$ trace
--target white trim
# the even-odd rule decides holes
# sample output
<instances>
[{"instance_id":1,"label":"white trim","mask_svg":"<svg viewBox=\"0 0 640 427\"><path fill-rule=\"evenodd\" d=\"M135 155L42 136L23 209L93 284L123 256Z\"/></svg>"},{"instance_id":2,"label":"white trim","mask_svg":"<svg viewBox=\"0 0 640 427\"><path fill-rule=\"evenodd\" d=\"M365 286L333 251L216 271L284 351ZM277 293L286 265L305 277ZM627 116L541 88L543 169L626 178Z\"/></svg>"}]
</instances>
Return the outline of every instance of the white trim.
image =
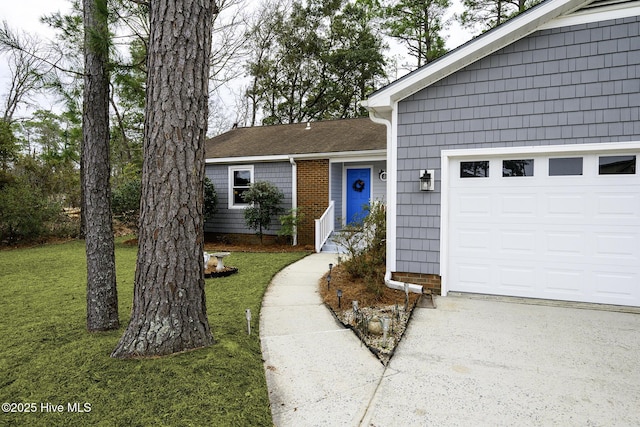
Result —
<instances>
[{"instance_id":1,"label":"white trim","mask_svg":"<svg viewBox=\"0 0 640 427\"><path fill-rule=\"evenodd\" d=\"M290 156L289 160L291 165L292 183L291 181L292 201L292 212L294 216L297 216L297 165L294 158ZM292 245L295 246L297 245L297 236L298 238L297 226L294 226L292 240Z\"/></svg>"},{"instance_id":2,"label":"white trim","mask_svg":"<svg viewBox=\"0 0 640 427\"><path fill-rule=\"evenodd\" d=\"M448 279L449 249L448 239L449 231L449 163L451 158L448 153L453 150L441 150L441 195L440 208L440 261L439 265L441 285L441 296L447 296L448 286L447 277Z\"/></svg>"},{"instance_id":3,"label":"white trim","mask_svg":"<svg viewBox=\"0 0 640 427\"><path fill-rule=\"evenodd\" d=\"M387 136L386 165L387 169L386 192L386 219L387 223L386 250L386 268L387 272L395 271L396 267L397 229L397 156L397 127L393 125L397 122L397 101L392 106L390 111L391 115L380 113L373 109L369 109L369 114L372 121L376 123L385 125L387 132Z\"/></svg>"},{"instance_id":4,"label":"white trim","mask_svg":"<svg viewBox=\"0 0 640 427\"><path fill-rule=\"evenodd\" d=\"M387 186L391 207L388 214L392 218L387 223L387 240L388 244L387 251L387 266L392 271L396 271L397 263L397 192L398 178L397 174L398 168L398 114L398 102L393 102L390 134L391 140L391 146L389 149L388 161L391 167L388 166L389 170L387 176Z\"/></svg>"},{"instance_id":5,"label":"white trim","mask_svg":"<svg viewBox=\"0 0 640 427\"><path fill-rule=\"evenodd\" d=\"M334 152L318 153L296 154L281 155L259 156L245 156L235 157L213 158L204 159L206 164L237 163L248 163L267 162L284 161L289 162L291 158L298 160L321 159L328 159L332 162L348 161L352 158L373 159L384 159L386 149L381 149L377 150L366 150L354 151Z\"/></svg>"},{"instance_id":6,"label":"white trim","mask_svg":"<svg viewBox=\"0 0 640 427\"><path fill-rule=\"evenodd\" d=\"M225 163L229 164L231 163L236 164L264 162L272 162L279 161L288 162L291 156L287 155L276 155L272 156L255 156L237 157L215 158L211 158L205 159L205 164L220 164Z\"/></svg>"},{"instance_id":7,"label":"white trim","mask_svg":"<svg viewBox=\"0 0 640 427\"><path fill-rule=\"evenodd\" d=\"M629 5L628 3L624 3L608 6L595 7L592 9L581 10L569 15L559 17L541 26L540 30L557 28L570 26L618 19L637 16L640 16L640 1L634 5Z\"/></svg>"},{"instance_id":8,"label":"white trim","mask_svg":"<svg viewBox=\"0 0 640 427\"><path fill-rule=\"evenodd\" d=\"M382 161L386 160L386 150L384 150L384 153L380 155L371 156L355 157L357 156L352 157L338 158L329 159L329 164L342 163L346 163L369 162L373 162Z\"/></svg>"},{"instance_id":9,"label":"white trim","mask_svg":"<svg viewBox=\"0 0 640 427\"><path fill-rule=\"evenodd\" d=\"M632 150L640 150L640 141L628 141L624 142L610 142L582 144L549 145L537 146L515 147L480 148L476 149L458 149L442 150L441 154L443 161L445 156L458 158L467 157L475 157L484 155L489 156L511 155L516 154L520 155L553 154L557 153L568 154L573 154L603 151L624 152Z\"/></svg>"},{"instance_id":10,"label":"white trim","mask_svg":"<svg viewBox=\"0 0 640 427\"><path fill-rule=\"evenodd\" d=\"M233 189L233 172L240 170L250 170L250 181L252 185L255 182L254 165L229 165L228 168L228 198L227 209L245 209L249 204L234 204Z\"/></svg>"},{"instance_id":11,"label":"white trim","mask_svg":"<svg viewBox=\"0 0 640 427\"><path fill-rule=\"evenodd\" d=\"M464 149L441 150L441 176L440 255L441 296L446 296L448 291L449 263L449 247L448 243L449 223L449 166L451 161L467 158L472 158L480 156L497 157L511 155L550 155L559 154L563 155L586 154L600 152L605 153L624 153L640 151L640 141L619 142L586 144L576 144L541 146ZM388 233L391 227L387 226ZM389 253L386 258L389 259Z\"/></svg>"}]
</instances>

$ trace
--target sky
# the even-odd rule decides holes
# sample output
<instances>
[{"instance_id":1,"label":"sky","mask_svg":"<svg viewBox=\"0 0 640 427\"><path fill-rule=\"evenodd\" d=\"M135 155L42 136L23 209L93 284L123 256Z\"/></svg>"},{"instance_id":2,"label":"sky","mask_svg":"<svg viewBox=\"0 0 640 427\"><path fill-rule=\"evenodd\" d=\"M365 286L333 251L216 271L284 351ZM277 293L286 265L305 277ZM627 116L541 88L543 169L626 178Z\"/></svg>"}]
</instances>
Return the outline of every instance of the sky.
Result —
<instances>
[{"instance_id":1,"label":"sky","mask_svg":"<svg viewBox=\"0 0 640 427\"><path fill-rule=\"evenodd\" d=\"M30 33L36 33L45 39L53 38L54 34L46 25L40 22L41 17L58 11L65 12L69 10L69 0L0 0L0 21L7 21L10 27L16 29L20 29ZM467 31L463 29L455 22L449 29L447 41L446 45L448 49L454 48L466 42L471 38L471 34ZM0 55L0 99L6 94L8 86L10 82L9 75L9 71L5 60ZM453 0L454 5L452 11L460 12L461 7L460 0Z\"/></svg>"},{"instance_id":2,"label":"sky","mask_svg":"<svg viewBox=\"0 0 640 427\"><path fill-rule=\"evenodd\" d=\"M19 29L29 33L36 33L44 39L50 39L54 37L54 32L46 25L40 22L40 17L59 11L64 12L69 9L69 2L66 0L0 0L0 21L6 21L11 29ZM0 55L0 97L4 102L4 97L7 93L10 82L10 75L5 58Z\"/></svg>"}]
</instances>

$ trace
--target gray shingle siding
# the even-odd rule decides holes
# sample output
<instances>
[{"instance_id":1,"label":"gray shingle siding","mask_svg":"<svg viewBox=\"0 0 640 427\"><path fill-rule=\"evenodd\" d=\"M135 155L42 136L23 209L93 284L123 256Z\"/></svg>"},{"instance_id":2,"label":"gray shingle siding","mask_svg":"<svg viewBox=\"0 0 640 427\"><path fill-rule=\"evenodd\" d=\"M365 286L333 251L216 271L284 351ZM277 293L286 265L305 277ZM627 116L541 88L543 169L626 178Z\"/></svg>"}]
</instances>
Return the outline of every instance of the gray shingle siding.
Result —
<instances>
[{"instance_id":1,"label":"gray shingle siding","mask_svg":"<svg viewBox=\"0 0 640 427\"><path fill-rule=\"evenodd\" d=\"M222 233L239 233L250 234L255 232L246 227L242 209L228 209L229 204L228 195L228 170L231 165L226 164L222 165L206 165L206 175L214 184L218 197L218 208L213 220L205 223L205 232ZM287 162L277 162L275 163L254 163L254 181L269 181L276 185L284 194L282 206L286 211L292 207L292 166ZM276 234L280 226L277 218L272 221L271 229L265 231L265 234Z\"/></svg>"},{"instance_id":2,"label":"gray shingle siding","mask_svg":"<svg viewBox=\"0 0 640 427\"><path fill-rule=\"evenodd\" d=\"M440 180L440 150L446 149L530 146L613 142L640 140L640 17L538 31L451 75L399 103L398 130L397 271L439 274ZM418 192L418 170L427 168L437 170L435 193Z\"/></svg>"}]
</instances>

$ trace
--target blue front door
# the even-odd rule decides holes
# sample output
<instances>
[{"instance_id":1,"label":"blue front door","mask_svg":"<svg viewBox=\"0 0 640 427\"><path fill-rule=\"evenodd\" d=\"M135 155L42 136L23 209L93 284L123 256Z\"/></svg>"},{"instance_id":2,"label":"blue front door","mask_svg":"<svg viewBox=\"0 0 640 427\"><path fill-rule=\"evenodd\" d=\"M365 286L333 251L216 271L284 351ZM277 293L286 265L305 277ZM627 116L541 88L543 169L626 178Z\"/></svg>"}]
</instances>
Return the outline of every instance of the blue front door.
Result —
<instances>
[{"instance_id":1,"label":"blue front door","mask_svg":"<svg viewBox=\"0 0 640 427\"><path fill-rule=\"evenodd\" d=\"M369 204L371 196L371 170L367 168L360 169L347 169L346 208L346 220L347 224L357 223L363 220L366 215L366 208Z\"/></svg>"}]
</instances>

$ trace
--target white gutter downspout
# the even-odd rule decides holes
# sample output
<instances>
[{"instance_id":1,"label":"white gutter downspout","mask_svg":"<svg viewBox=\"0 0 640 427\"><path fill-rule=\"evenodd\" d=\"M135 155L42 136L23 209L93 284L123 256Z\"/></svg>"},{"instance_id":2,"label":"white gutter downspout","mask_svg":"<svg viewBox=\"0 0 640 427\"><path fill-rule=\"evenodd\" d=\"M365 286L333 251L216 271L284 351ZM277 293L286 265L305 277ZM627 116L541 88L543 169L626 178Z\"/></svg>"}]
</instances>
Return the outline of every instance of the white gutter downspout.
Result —
<instances>
[{"instance_id":1,"label":"white gutter downspout","mask_svg":"<svg viewBox=\"0 0 640 427\"><path fill-rule=\"evenodd\" d=\"M292 165L292 213L295 219L297 215L297 165L293 157L289 157L290 164ZM297 245L297 226L294 225L293 232L292 241L292 245L295 246Z\"/></svg>"},{"instance_id":2,"label":"white gutter downspout","mask_svg":"<svg viewBox=\"0 0 640 427\"><path fill-rule=\"evenodd\" d=\"M391 201L388 195L391 195L395 198L395 192L392 187L397 181L395 178L396 171L395 162L395 156L392 151L396 149L395 145L392 140L393 137L391 120L377 114L373 108L368 108L370 119L375 123L386 125L387 133L387 170L391 169L391 173L387 174L387 204ZM385 284L387 287L405 292L409 292L423 294L423 286L415 284L399 282L391 279L392 275L392 266L390 266L390 256L387 256L387 264L384 279ZM386 247L388 251L395 250L395 245L390 245L390 241L388 238ZM390 225L389 217L395 213L395 209L392 214L387 208L387 225ZM397 203L394 198L393 203ZM392 225L395 226L395 220ZM387 232L390 230L387 226Z\"/></svg>"}]
</instances>

